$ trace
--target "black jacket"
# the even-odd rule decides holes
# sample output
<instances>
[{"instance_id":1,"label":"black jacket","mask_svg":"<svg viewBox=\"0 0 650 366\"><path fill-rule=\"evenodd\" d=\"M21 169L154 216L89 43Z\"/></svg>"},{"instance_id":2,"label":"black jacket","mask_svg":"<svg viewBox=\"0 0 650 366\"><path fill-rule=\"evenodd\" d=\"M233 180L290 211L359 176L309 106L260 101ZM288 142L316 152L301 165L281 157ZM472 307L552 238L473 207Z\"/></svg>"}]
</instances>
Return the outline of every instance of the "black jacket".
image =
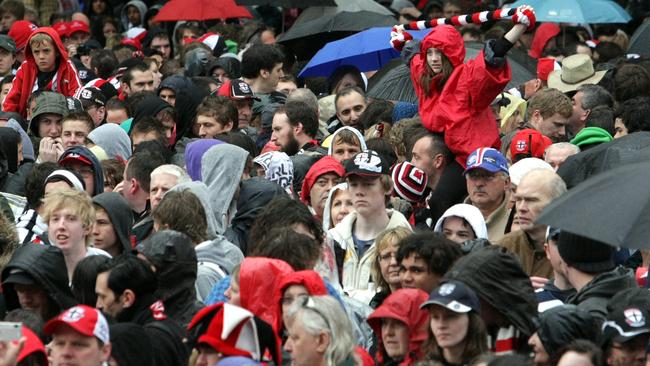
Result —
<instances>
[{"instance_id":1,"label":"black jacket","mask_svg":"<svg viewBox=\"0 0 650 366\"><path fill-rule=\"evenodd\" d=\"M17 295L13 285L4 283L14 269L19 269L24 271L28 274L39 284L44 288L51 302L52 308L50 312L52 317L57 315L62 311L71 307L77 304L70 289L65 262L61 250L53 246L34 244L29 243L21 246L15 251L10 261L2 271L2 288L6 303L9 311L20 307ZM50 319L43 319L46 321Z\"/></svg>"},{"instance_id":2,"label":"black jacket","mask_svg":"<svg viewBox=\"0 0 650 366\"><path fill-rule=\"evenodd\" d=\"M260 177L254 177L241 183L240 193L237 204L237 212L225 234L226 238L231 242L239 247L243 254L247 252L249 232L255 219L261 210L275 197L284 194L282 188L277 184Z\"/></svg>"},{"instance_id":3,"label":"black jacket","mask_svg":"<svg viewBox=\"0 0 650 366\"><path fill-rule=\"evenodd\" d=\"M94 190L92 196L95 196L103 192L104 188L104 181L102 168L100 163L96 156L87 148L84 146L75 146L67 149L65 151L61 156L57 162L61 165L62 161L68 157L73 154L77 154L85 158L91 162L94 175Z\"/></svg>"},{"instance_id":4,"label":"black jacket","mask_svg":"<svg viewBox=\"0 0 650 366\"><path fill-rule=\"evenodd\" d=\"M158 285L156 297L164 302L165 312L168 316L177 321L184 327L188 325L196 313L202 308L202 304L196 300L195 284L197 277L197 260L196 253L191 243L191 239L184 234L170 230L163 230L154 234L137 247L138 251L146 257L149 262L155 266Z\"/></svg>"},{"instance_id":5,"label":"black jacket","mask_svg":"<svg viewBox=\"0 0 650 366\"><path fill-rule=\"evenodd\" d=\"M517 258L503 247L497 246L490 246L472 252L459 260L445 275L444 280L457 280L466 284L476 292L479 297L491 305L504 316L509 323L513 325L524 335L528 337L536 331L537 311L537 301L529 277L523 270Z\"/></svg>"}]
</instances>

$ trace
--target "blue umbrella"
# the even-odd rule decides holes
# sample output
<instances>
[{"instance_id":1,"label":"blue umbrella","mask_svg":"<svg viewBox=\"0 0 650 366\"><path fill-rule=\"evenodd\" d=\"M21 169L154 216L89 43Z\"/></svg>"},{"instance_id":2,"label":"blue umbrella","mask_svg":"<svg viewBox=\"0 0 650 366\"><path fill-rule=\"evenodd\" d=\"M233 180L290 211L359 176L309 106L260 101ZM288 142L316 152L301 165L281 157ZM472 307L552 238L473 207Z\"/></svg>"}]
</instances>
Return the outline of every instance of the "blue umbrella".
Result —
<instances>
[{"instance_id":1,"label":"blue umbrella","mask_svg":"<svg viewBox=\"0 0 650 366\"><path fill-rule=\"evenodd\" d=\"M631 17L622 7L612 0L519 0L508 6L512 8L524 5L531 5L535 10L537 21L543 22L564 23L626 23L630 21Z\"/></svg>"},{"instance_id":2,"label":"blue umbrella","mask_svg":"<svg viewBox=\"0 0 650 366\"><path fill-rule=\"evenodd\" d=\"M327 44L312 58L298 76L303 77L328 76L341 65L354 65L361 71L368 71L377 70L394 58L399 57L399 52L393 49L389 43L391 27L374 27L353 35ZM409 32L417 39L423 39L430 30Z\"/></svg>"}]
</instances>

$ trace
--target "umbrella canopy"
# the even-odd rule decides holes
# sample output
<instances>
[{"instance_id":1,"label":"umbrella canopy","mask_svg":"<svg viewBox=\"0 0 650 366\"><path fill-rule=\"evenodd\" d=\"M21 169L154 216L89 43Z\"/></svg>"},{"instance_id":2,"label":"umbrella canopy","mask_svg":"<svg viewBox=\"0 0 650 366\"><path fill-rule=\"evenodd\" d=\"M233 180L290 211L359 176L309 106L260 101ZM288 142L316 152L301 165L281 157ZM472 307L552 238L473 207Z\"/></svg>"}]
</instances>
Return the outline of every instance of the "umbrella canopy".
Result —
<instances>
[{"instance_id":1,"label":"umbrella canopy","mask_svg":"<svg viewBox=\"0 0 650 366\"><path fill-rule=\"evenodd\" d=\"M292 27L278 38L278 42L286 46L294 51L299 60L304 60L309 59L328 42L340 39L355 33L372 27L391 26L396 24L396 20L393 16L380 14L375 12L365 11L350 12L344 11L321 17L317 19L304 22L300 22L296 21Z\"/></svg>"},{"instance_id":2,"label":"umbrella canopy","mask_svg":"<svg viewBox=\"0 0 650 366\"><path fill-rule=\"evenodd\" d=\"M235 4L234 0L171 0L164 5L154 19L159 22L168 21L190 20L199 21L216 19L239 18L252 18L252 16L246 8Z\"/></svg>"},{"instance_id":3,"label":"umbrella canopy","mask_svg":"<svg viewBox=\"0 0 650 366\"><path fill-rule=\"evenodd\" d=\"M650 57L650 47L647 46L650 45L650 21L645 21L640 25L632 36L630 40L629 47L627 53L633 53L638 54L646 57Z\"/></svg>"},{"instance_id":4,"label":"umbrella canopy","mask_svg":"<svg viewBox=\"0 0 650 366\"><path fill-rule=\"evenodd\" d=\"M528 5L534 8L537 21L543 22L564 23L626 23L630 21L631 17L622 7L612 0L519 0L509 6L512 8L524 5Z\"/></svg>"},{"instance_id":5,"label":"umbrella canopy","mask_svg":"<svg viewBox=\"0 0 650 366\"><path fill-rule=\"evenodd\" d=\"M580 184L548 205L538 218L537 223L548 225L612 245L631 248L650 249L650 192L647 188L647 183L650 179L650 161L625 165L594 176Z\"/></svg>"},{"instance_id":6,"label":"umbrella canopy","mask_svg":"<svg viewBox=\"0 0 650 366\"><path fill-rule=\"evenodd\" d=\"M367 96L372 98L406 102L413 103L418 103L418 99L410 78L410 68L399 59L389 63L384 69L378 72L370 78ZM515 49L511 49L507 57L511 70L512 77L506 89L518 86L536 77L535 72L530 70L529 63L521 60L526 60L529 56L518 54L522 52ZM466 54L465 60L474 59L483 48L483 44L476 42L465 42Z\"/></svg>"},{"instance_id":7,"label":"umbrella canopy","mask_svg":"<svg viewBox=\"0 0 650 366\"><path fill-rule=\"evenodd\" d=\"M635 132L618 139L594 147L588 150L569 157L559 168L558 173L564 180L568 188L574 187L593 176L620 166L646 160L650 160L650 132Z\"/></svg>"},{"instance_id":8,"label":"umbrella canopy","mask_svg":"<svg viewBox=\"0 0 650 366\"><path fill-rule=\"evenodd\" d=\"M379 70L392 59L399 57L400 53L392 48L389 42L391 27L374 27L366 30L336 41L330 42L317 53L304 68L298 76L303 77L328 76L341 65L354 65L361 71L368 71ZM412 31L411 33L415 39L421 39L428 34L430 30Z\"/></svg>"},{"instance_id":9,"label":"umbrella canopy","mask_svg":"<svg viewBox=\"0 0 650 366\"><path fill-rule=\"evenodd\" d=\"M285 8L306 8L314 6L336 6L336 2L333 0L236 0L237 4L242 5L252 6L257 5L266 5L277 6Z\"/></svg>"},{"instance_id":10,"label":"umbrella canopy","mask_svg":"<svg viewBox=\"0 0 650 366\"><path fill-rule=\"evenodd\" d=\"M305 9L296 20L295 24L298 24L314 20L327 16L331 16L337 13L344 12L353 12L366 11L391 16L394 14L385 7L372 0L334 0L335 6L315 6Z\"/></svg>"}]
</instances>

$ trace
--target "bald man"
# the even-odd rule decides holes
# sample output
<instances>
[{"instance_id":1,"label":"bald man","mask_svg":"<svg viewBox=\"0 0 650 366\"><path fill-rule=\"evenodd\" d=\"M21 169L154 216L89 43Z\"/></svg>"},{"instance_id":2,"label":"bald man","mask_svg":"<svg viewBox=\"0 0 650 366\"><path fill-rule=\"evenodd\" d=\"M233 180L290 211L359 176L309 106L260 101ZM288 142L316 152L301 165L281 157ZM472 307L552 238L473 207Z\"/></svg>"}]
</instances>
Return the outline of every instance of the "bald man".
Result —
<instances>
[{"instance_id":1,"label":"bald man","mask_svg":"<svg viewBox=\"0 0 650 366\"><path fill-rule=\"evenodd\" d=\"M546 226L536 224L537 217L548 204L567 190L565 184L559 175L549 170L536 169L529 172L522 178L514 193L515 201L515 212L514 222L518 223L520 229L509 233L499 240L497 244L503 246L513 253L518 256L525 272L530 276L549 278L553 273L553 269L545 254L544 247L546 231Z\"/></svg>"}]
</instances>

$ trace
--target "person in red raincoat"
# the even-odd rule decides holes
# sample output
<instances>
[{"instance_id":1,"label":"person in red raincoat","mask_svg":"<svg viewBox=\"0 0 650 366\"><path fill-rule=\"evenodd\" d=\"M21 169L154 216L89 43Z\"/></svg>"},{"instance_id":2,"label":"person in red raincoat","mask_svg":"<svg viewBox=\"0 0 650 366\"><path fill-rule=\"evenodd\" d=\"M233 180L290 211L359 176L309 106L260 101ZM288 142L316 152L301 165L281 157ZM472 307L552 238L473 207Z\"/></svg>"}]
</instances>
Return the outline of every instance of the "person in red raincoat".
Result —
<instances>
[{"instance_id":1,"label":"person in red raincoat","mask_svg":"<svg viewBox=\"0 0 650 366\"><path fill-rule=\"evenodd\" d=\"M453 158L444 151L437 151L436 155L440 154L444 155L443 170L428 200L430 219L435 223L452 204L460 203L467 194L463 173L467 158L471 152L480 147L501 147L498 126L491 110L490 105L511 79L511 72L505 58L506 53L528 28L534 27L535 19L534 10L526 5L518 8L512 18L516 25L500 39L487 41L483 50L475 58L464 64L465 52L464 43L461 35L454 27L447 25L436 26L421 42L411 41L413 37L399 26L394 27L391 33L391 45L402 52L402 57L410 67L412 81L419 100L418 111L424 127L436 134L441 134Z\"/></svg>"},{"instance_id":2,"label":"person in red raincoat","mask_svg":"<svg viewBox=\"0 0 650 366\"><path fill-rule=\"evenodd\" d=\"M410 64L411 76L419 101L419 113L424 127L435 133L443 133L445 142L459 164L465 166L466 159L471 152L480 147L501 147L497 124L491 110L490 105L511 79L511 72L505 58L507 52L525 31L527 27L533 27L535 20L534 13L530 7L518 7L513 19L515 26L500 39L487 41L485 47L475 58L463 64L465 53L464 43L461 34L453 27L449 25L436 26L420 43L410 42L402 54ZM391 43L398 49L413 38L406 32L395 26L392 35Z\"/></svg>"},{"instance_id":3,"label":"person in red raincoat","mask_svg":"<svg viewBox=\"0 0 650 366\"><path fill-rule=\"evenodd\" d=\"M376 357L377 365L390 365L409 366L422 359L422 344L427 338L427 331L429 324L429 315L427 309L419 308L428 298L428 294L420 289L398 289L386 298L382 304L369 316L367 320L378 340L378 348Z\"/></svg>"}]
</instances>

